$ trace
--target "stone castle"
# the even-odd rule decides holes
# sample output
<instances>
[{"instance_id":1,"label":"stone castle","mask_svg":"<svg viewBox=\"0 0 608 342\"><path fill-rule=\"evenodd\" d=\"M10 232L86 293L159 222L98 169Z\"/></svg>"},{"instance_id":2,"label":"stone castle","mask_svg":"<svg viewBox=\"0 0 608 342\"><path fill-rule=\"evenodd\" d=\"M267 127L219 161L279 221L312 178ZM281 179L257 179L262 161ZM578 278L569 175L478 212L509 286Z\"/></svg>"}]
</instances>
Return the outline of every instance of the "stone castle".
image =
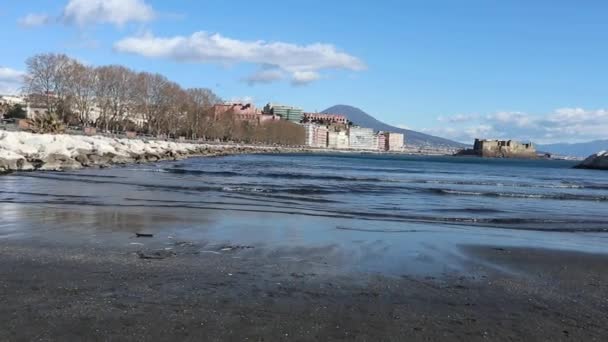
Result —
<instances>
[{"instance_id":1,"label":"stone castle","mask_svg":"<svg viewBox=\"0 0 608 342\"><path fill-rule=\"evenodd\" d=\"M522 143L512 140L497 140L475 139L473 150L472 149L473 154L483 157L508 158L536 158L537 156L536 149L532 143Z\"/></svg>"}]
</instances>

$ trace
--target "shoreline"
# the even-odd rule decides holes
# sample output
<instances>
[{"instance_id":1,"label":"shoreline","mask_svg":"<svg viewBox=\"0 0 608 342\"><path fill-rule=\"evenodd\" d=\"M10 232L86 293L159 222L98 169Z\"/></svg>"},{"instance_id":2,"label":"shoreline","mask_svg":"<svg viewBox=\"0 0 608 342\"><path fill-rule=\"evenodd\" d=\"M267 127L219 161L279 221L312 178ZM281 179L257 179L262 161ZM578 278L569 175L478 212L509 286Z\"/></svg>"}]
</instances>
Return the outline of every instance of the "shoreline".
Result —
<instances>
[{"instance_id":1,"label":"shoreline","mask_svg":"<svg viewBox=\"0 0 608 342\"><path fill-rule=\"evenodd\" d=\"M76 170L88 167L98 167L102 168L114 165L135 164L168 160L177 160L196 157L212 157L241 154L264 153L289 153L304 152L306 149L291 147L244 145L230 145L200 144L164 141L120 138L109 138L101 136L82 136L59 134L37 134L21 132L0 131L0 174L18 171L61 171Z\"/></svg>"},{"instance_id":2,"label":"shoreline","mask_svg":"<svg viewBox=\"0 0 608 342\"><path fill-rule=\"evenodd\" d=\"M410 151L396 152L384 152L380 151L324 149L307 147L274 146L239 144L220 144L177 142L158 140L147 140L135 138L112 138L96 135L92 136L64 134L37 134L26 132L0 130L0 175L18 171L66 171L92 167L104 168L113 165L135 164L200 157L212 157L243 154L268 153L353 154L430 156L451 156L441 152L427 153Z\"/></svg>"}]
</instances>

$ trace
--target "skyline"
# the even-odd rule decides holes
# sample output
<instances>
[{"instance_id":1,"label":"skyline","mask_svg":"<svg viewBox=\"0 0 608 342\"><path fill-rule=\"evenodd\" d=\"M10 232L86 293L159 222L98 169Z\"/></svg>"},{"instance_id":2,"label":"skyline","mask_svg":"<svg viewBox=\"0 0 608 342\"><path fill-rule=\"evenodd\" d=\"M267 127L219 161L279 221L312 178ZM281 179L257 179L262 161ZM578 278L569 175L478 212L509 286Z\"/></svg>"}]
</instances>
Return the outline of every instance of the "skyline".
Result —
<instances>
[{"instance_id":1,"label":"skyline","mask_svg":"<svg viewBox=\"0 0 608 342\"><path fill-rule=\"evenodd\" d=\"M474 138L512 138L542 143L587 141L607 138L608 116L604 83L608 72L603 68L608 52L602 44L608 34L608 25L602 19L608 4L589 0L584 8L573 1L538 1L532 4L521 1L462 1L458 5L445 1L382 1L380 6L359 3L346 6L316 0L301 4L275 4L270 1L233 1L230 5L217 1L184 1L177 5L148 0L102 1L65 0L59 2L15 3L0 9L0 37L6 42L15 42L0 59L0 94L16 89L26 58L37 53L52 52L65 53L90 65L122 64L136 70L162 73L185 87L206 86L227 100L250 99L259 106L267 102L278 102L301 107L308 111L319 111L336 104L353 105L390 124L468 143Z\"/></svg>"}]
</instances>

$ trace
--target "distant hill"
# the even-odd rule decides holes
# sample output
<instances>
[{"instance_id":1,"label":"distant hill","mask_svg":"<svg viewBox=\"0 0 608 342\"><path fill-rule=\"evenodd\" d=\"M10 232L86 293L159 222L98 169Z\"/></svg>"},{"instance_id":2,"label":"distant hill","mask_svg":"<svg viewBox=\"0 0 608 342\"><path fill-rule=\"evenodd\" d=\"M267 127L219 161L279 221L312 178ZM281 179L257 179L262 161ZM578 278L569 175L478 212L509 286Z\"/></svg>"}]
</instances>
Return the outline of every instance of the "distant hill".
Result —
<instances>
[{"instance_id":1,"label":"distant hill","mask_svg":"<svg viewBox=\"0 0 608 342\"><path fill-rule=\"evenodd\" d=\"M358 108L346 105L337 105L324 110L323 113L324 113L345 115L350 121L359 126L371 128L378 131L386 131L400 133L404 133L406 137L406 144L412 146L445 147L451 147L460 148L465 147L465 144L438 137L433 136L415 131L400 128L389 125L378 120Z\"/></svg>"},{"instance_id":2,"label":"distant hill","mask_svg":"<svg viewBox=\"0 0 608 342\"><path fill-rule=\"evenodd\" d=\"M575 143L571 144L565 143L547 144L543 145L539 144L537 145L537 149L555 154L566 156L588 157L589 156L603 150L608 150L608 140L598 140L589 142L581 143Z\"/></svg>"}]
</instances>

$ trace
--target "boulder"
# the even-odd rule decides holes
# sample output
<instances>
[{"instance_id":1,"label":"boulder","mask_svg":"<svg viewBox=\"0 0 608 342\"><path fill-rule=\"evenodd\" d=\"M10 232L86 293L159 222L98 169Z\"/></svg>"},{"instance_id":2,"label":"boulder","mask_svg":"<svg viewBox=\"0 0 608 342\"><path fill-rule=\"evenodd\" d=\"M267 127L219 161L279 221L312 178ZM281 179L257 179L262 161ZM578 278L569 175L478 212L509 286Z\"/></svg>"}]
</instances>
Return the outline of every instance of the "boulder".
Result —
<instances>
[{"instance_id":1,"label":"boulder","mask_svg":"<svg viewBox=\"0 0 608 342\"><path fill-rule=\"evenodd\" d=\"M593 169L608 170L608 151L602 151L590 156L582 162L574 167L581 169Z\"/></svg>"},{"instance_id":2,"label":"boulder","mask_svg":"<svg viewBox=\"0 0 608 342\"><path fill-rule=\"evenodd\" d=\"M42 164L38 169L41 170L54 171L58 171L78 169L82 168L82 164L76 160L68 156L61 154L56 153L52 153L41 158Z\"/></svg>"},{"instance_id":3,"label":"boulder","mask_svg":"<svg viewBox=\"0 0 608 342\"><path fill-rule=\"evenodd\" d=\"M0 173L5 173L13 171L25 171L34 169L33 165L26 160L23 156L7 150L0 149Z\"/></svg>"}]
</instances>

